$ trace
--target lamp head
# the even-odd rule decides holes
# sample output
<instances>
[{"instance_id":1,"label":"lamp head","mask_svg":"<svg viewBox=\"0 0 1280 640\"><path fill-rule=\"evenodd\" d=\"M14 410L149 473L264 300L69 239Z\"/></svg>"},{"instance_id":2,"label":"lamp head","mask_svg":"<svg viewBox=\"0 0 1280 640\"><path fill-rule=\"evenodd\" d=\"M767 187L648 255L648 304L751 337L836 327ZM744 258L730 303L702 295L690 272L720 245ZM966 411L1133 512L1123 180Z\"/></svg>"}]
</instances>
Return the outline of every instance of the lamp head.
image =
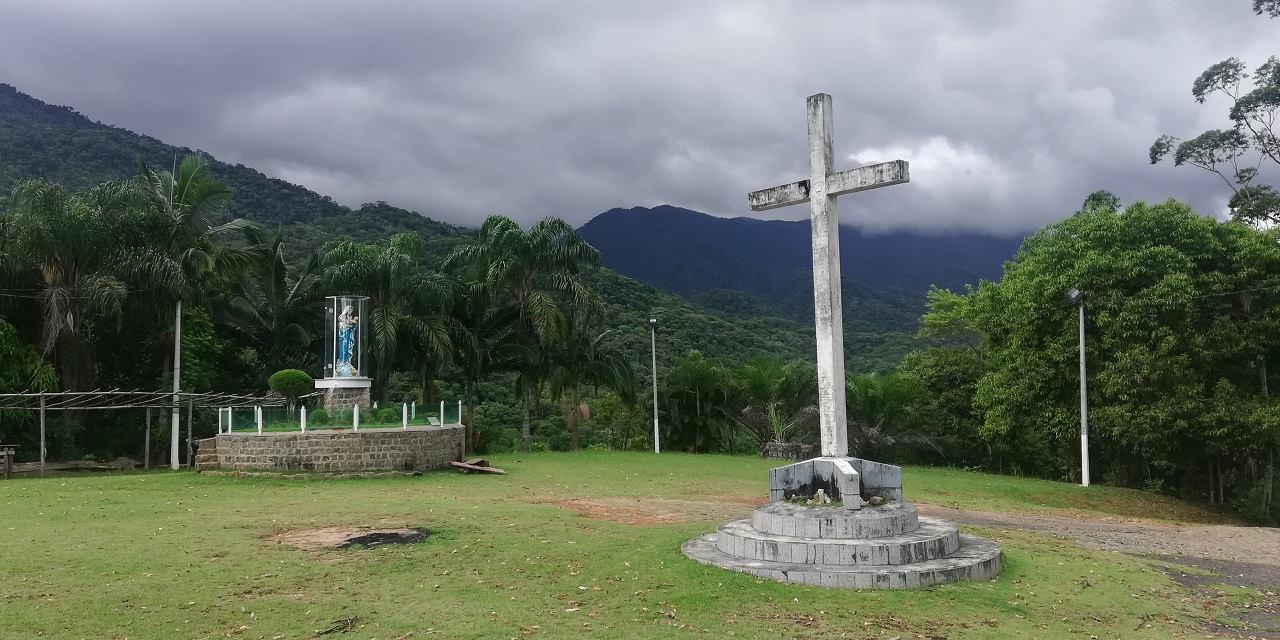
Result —
<instances>
[{"instance_id":1,"label":"lamp head","mask_svg":"<svg viewBox=\"0 0 1280 640\"><path fill-rule=\"evenodd\" d=\"M1072 303L1080 303L1084 296L1083 292L1073 286L1065 293L1065 297Z\"/></svg>"}]
</instances>

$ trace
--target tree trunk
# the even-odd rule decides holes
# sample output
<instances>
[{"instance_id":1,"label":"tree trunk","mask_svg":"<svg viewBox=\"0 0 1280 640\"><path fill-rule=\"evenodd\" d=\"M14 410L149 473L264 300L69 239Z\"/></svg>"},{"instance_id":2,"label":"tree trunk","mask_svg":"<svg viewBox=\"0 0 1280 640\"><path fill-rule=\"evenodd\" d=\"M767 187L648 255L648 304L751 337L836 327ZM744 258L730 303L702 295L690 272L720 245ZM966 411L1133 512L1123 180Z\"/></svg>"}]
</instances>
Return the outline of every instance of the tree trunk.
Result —
<instances>
[{"instance_id":1,"label":"tree trunk","mask_svg":"<svg viewBox=\"0 0 1280 640\"><path fill-rule=\"evenodd\" d=\"M530 405L529 390L527 384L522 383L521 403L522 405L522 444L524 452L529 452L531 445Z\"/></svg>"},{"instance_id":2,"label":"tree trunk","mask_svg":"<svg viewBox=\"0 0 1280 640\"><path fill-rule=\"evenodd\" d=\"M1267 466L1264 475L1264 482L1261 501L1264 514L1270 516L1270 507L1272 500L1274 469L1274 451L1273 447L1268 447ZM1260 361L1259 367L1260 385L1260 393L1264 400L1269 397L1269 388L1267 374L1266 360L1264 356Z\"/></svg>"},{"instance_id":3,"label":"tree trunk","mask_svg":"<svg viewBox=\"0 0 1280 640\"><path fill-rule=\"evenodd\" d=\"M569 396L570 406L567 415L571 432L571 451L577 452L579 448L579 423L581 416L579 409L580 404L576 388L570 392Z\"/></svg>"},{"instance_id":4,"label":"tree trunk","mask_svg":"<svg viewBox=\"0 0 1280 640\"><path fill-rule=\"evenodd\" d=\"M474 454L474 416L473 385L469 379L465 385L464 390L467 406L467 417L464 423L465 432L464 441L464 448L465 454L469 456Z\"/></svg>"},{"instance_id":5,"label":"tree trunk","mask_svg":"<svg viewBox=\"0 0 1280 640\"><path fill-rule=\"evenodd\" d=\"M1272 499L1274 475L1274 449L1268 449L1268 460L1266 470L1264 474L1264 483L1262 496L1263 508L1265 514L1269 516Z\"/></svg>"}]
</instances>

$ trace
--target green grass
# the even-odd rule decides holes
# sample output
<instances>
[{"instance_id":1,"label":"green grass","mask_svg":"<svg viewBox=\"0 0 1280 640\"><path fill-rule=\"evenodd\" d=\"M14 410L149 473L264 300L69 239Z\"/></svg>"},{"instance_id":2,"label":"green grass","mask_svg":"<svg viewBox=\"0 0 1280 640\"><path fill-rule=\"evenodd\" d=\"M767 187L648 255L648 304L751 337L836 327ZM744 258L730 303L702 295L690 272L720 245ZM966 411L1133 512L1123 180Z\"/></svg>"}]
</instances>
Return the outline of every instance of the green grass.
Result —
<instances>
[{"instance_id":1,"label":"green grass","mask_svg":"<svg viewBox=\"0 0 1280 640\"><path fill-rule=\"evenodd\" d=\"M998 580L905 592L849 592L775 583L699 565L680 556L679 544L750 508L741 499L766 495L768 462L751 458L582 452L490 456L506 477L435 472L414 478L309 482L200 476L188 472L72 476L0 481L0 634L8 637L99 638L223 637L306 638L341 617L358 616L358 638L466 638L551 637L664 637L687 633L768 638L933 638L1150 638L1195 632L1196 614L1181 600L1189 594L1137 559L1088 549L1032 532L969 529L1003 543L1006 569ZM907 470L907 498L990 510L1106 507L1108 513L1124 510L1126 493L927 469ZM337 525L419 526L436 533L418 545L306 552L268 538L276 532ZM683 513L688 519L649 527L581 517L575 510L549 504L566 499ZM1180 513L1179 507L1137 500L1134 514Z\"/></svg>"}]
</instances>

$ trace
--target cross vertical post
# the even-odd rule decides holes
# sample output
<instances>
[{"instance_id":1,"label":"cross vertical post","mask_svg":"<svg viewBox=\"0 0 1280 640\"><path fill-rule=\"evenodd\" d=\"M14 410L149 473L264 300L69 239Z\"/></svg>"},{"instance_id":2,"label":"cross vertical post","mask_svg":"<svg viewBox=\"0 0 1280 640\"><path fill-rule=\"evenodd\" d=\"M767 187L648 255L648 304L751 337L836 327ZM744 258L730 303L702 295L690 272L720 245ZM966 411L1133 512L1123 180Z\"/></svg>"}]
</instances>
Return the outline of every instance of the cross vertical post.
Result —
<instances>
[{"instance_id":1,"label":"cross vertical post","mask_svg":"<svg viewBox=\"0 0 1280 640\"><path fill-rule=\"evenodd\" d=\"M901 159L833 173L832 100L830 95L821 93L807 97L807 110L810 171L810 179L749 193L748 200L752 211L763 211L809 201L811 210L814 290L821 448L822 457L843 458L848 456L845 392L845 381L839 238L839 224L836 212L836 196L909 182L909 165Z\"/></svg>"},{"instance_id":2,"label":"cross vertical post","mask_svg":"<svg viewBox=\"0 0 1280 640\"><path fill-rule=\"evenodd\" d=\"M832 136L832 100L829 94L818 94L807 98L807 112L810 168L810 200L813 254L812 258L814 286L821 452L822 457L844 457L848 455L845 397L845 380L838 219L836 215L835 197L828 193L827 179L833 159Z\"/></svg>"}]
</instances>

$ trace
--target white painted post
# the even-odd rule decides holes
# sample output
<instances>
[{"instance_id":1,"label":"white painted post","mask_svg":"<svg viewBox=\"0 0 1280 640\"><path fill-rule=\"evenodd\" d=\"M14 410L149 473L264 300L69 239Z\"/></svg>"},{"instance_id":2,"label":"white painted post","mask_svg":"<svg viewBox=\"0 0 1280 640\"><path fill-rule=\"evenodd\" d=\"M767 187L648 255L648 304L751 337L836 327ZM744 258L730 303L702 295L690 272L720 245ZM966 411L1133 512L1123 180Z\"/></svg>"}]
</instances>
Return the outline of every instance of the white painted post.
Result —
<instances>
[{"instance_id":1,"label":"white painted post","mask_svg":"<svg viewBox=\"0 0 1280 640\"><path fill-rule=\"evenodd\" d=\"M257 430L258 433L261 434L263 430L263 411L261 406L255 406L255 415Z\"/></svg>"},{"instance_id":2,"label":"white painted post","mask_svg":"<svg viewBox=\"0 0 1280 640\"><path fill-rule=\"evenodd\" d=\"M173 389L171 423L170 458L170 468L176 471L179 467L179 451L180 429L179 399L178 395L180 388L181 335L182 303L180 299L176 304L175 319Z\"/></svg>"},{"instance_id":3,"label":"white painted post","mask_svg":"<svg viewBox=\"0 0 1280 640\"><path fill-rule=\"evenodd\" d=\"M457 415L458 417L457 424L462 424L462 404L461 400L457 400L457 411L458 411Z\"/></svg>"},{"instance_id":4,"label":"white painted post","mask_svg":"<svg viewBox=\"0 0 1280 640\"><path fill-rule=\"evenodd\" d=\"M650 318L651 338L652 376L653 398L653 431L654 453L660 453L659 421L658 412L659 408L658 401L658 382L656 364L656 318Z\"/></svg>"},{"instance_id":5,"label":"white painted post","mask_svg":"<svg viewBox=\"0 0 1280 640\"><path fill-rule=\"evenodd\" d=\"M1081 486L1086 487L1090 486L1090 469L1088 437L1088 416L1085 351L1084 312L1084 302L1082 297L1079 303L1079 328L1080 410L1081 465L1082 474L1081 479Z\"/></svg>"},{"instance_id":6,"label":"white painted post","mask_svg":"<svg viewBox=\"0 0 1280 640\"><path fill-rule=\"evenodd\" d=\"M407 430L408 422L409 418L408 407L407 403L402 403L402 428Z\"/></svg>"},{"instance_id":7,"label":"white painted post","mask_svg":"<svg viewBox=\"0 0 1280 640\"><path fill-rule=\"evenodd\" d=\"M416 420L416 401L411 401L410 406L410 420Z\"/></svg>"},{"instance_id":8,"label":"white painted post","mask_svg":"<svg viewBox=\"0 0 1280 640\"><path fill-rule=\"evenodd\" d=\"M440 407L438 416L439 418L439 424L444 425L444 402L442 399L440 402Z\"/></svg>"},{"instance_id":9,"label":"white painted post","mask_svg":"<svg viewBox=\"0 0 1280 640\"><path fill-rule=\"evenodd\" d=\"M359 405L354 403L353 408L353 431L358 431L359 421Z\"/></svg>"},{"instance_id":10,"label":"white painted post","mask_svg":"<svg viewBox=\"0 0 1280 640\"><path fill-rule=\"evenodd\" d=\"M821 450L822 457L845 457L848 453L845 394L845 380L838 220L836 214L836 196L909 182L909 166L905 161L897 160L835 173L831 172L832 158L832 101L829 95L820 93L807 97L807 122L809 146L810 178L806 180L750 193L747 198L752 211L763 211L808 201L811 207L812 257L814 288Z\"/></svg>"},{"instance_id":11,"label":"white painted post","mask_svg":"<svg viewBox=\"0 0 1280 640\"><path fill-rule=\"evenodd\" d=\"M301 432L304 433L306 432L307 422L307 409L305 405L300 407L300 420Z\"/></svg>"}]
</instances>

